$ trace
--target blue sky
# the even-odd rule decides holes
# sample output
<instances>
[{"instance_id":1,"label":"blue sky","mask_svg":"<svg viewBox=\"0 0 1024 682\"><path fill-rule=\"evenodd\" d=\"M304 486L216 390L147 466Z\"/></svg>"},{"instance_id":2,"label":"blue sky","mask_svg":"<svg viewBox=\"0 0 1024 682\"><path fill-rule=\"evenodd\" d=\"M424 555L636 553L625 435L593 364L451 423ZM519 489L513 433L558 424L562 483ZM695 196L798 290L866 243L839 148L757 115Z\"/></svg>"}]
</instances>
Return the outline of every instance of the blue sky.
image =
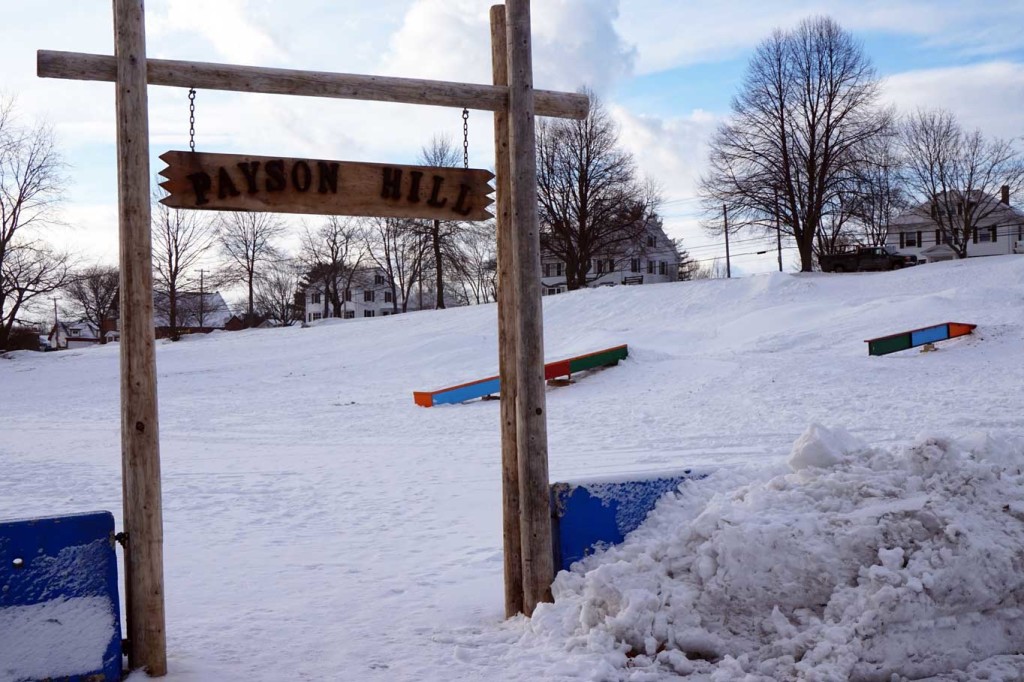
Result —
<instances>
[{"instance_id":1,"label":"blue sky","mask_svg":"<svg viewBox=\"0 0 1024 682\"><path fill-rule=\"evenodd\" d=\"M642 171L662 186L667 230L703 259L724 251L699 228L694 188L704 163L707 138L726 115L752 49L775 27L788 28L810 14L829 14L861 40L884 80L885 99L903 111L932 106L948 107L966 124L998 137L1020 137L1024 126L1024 1L893 0L889 1L737 0L727 3L664 0L534 0L534 66L538 87L573 90L584 84L594 88L620 124L622 144L634 153ZM490 78L487 14L490 2L478 0L217 0L151 0L146 4L149 55L156 57L481 82ZM113 92L111 84L36 79L35 50L50 49L111 54L110 0L3 0L4 25L0 30L0 91L16 96L22 121L46 120L54 127L68 163L69 188L63 216L71 228L52 233L87 260L115 261L117 252ZM372 161L412 162L433 134L461 135L459 111L420 107L222 93L200 92L197 101L197 145L205 150ZM150 88L150 109L154 175L161 166L154 158L167 149L187 149L187 101L184 89ZM480 111L470 116L472 166L491 167L490 117ZM752 274L775 267L774 255L738 257L735 270Z\"/></svg>"}]
</instances>

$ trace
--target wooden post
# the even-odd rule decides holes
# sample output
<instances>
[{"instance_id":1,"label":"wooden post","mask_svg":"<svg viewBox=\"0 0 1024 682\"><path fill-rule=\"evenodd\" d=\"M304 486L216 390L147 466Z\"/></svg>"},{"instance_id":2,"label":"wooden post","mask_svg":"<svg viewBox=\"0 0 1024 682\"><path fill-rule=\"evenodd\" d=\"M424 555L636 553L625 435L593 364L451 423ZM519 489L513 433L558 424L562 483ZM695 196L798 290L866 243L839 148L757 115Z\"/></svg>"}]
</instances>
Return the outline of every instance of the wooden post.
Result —
<instances>
[{"instance_id":1,"label":"wooden post","mask_svg":"<svg viewBox=\"0 0 1024 682\"><path fill-rule=\"evenodd\" d=\"M130 669L144 668L150 676L160 677L167 673L164 600L162 517L152 293L150 181L146 57L143 0L114 0L115 55L117 60L116 101L120 243L121 396L124 525L127 535L125 558L127 604L126 613Z\"/></svg>"},{"instance_id":2,"label":"wooden post","mask_svg":"<svg viewBox=\"0 0 1024 682\"><path fill-rule=\"evenodd\" d=\"M537 209L535 120L529 0L507 0L507 40L508 44L511 207L518 282L517 439L520 478L523 569L524 613L531 616L538 602L551 601L551 585L554 575L549 490L543 338L543 312L541 296L540 242Z\"/></svg>"},{"instance_id":3,"label":"wooden post","mask_svg":"<svg viewBox=\"0 0 1024 682\"><path fill-rule=\"evenodd\" d=\"M516 402L517 391L516 378L517 349L516 310L517 275L510 205L509 131L507 112L495 112L494 119L497 244L499 368L501 387L502 498L503 518L505 597L505 617L511 617L523 611L523 589L520 514L520 489L518 468ZM505 5L494 5L490 10L493 83L497 86L507 86L508 79Z\"/></svg>"}]
</instances>

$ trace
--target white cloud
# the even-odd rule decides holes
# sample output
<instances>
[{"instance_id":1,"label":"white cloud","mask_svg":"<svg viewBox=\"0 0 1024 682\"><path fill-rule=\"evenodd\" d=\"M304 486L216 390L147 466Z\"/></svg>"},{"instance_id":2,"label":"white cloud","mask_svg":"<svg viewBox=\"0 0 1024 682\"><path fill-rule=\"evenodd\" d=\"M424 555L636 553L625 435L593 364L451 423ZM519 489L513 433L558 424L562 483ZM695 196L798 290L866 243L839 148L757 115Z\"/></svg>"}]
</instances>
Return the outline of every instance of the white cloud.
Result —
<instances>
[{"instance_id":1,"label":"white cloud","mask_svg":"<svg viewBox=\"0 0 1024 682\"><path fill-rule=\"evenodd\" d=\"M944 46L962 53L1014 49L1024 46L1024 35L1019 29L1024 19L1024 5L1017 0L990 0L984 3L964 2L960 0L866 0L859 2L844 0L739 0L717 3L671 0L631 0L623 5L623 11L617 25L627 40L638 46L637 71L643 74L734 57L756 45L776 28L789 28L810 15L830 15L852 32L873 31L919 36L931 45Z\"/></svg>"},{"instance_id":2,"label":"white cloud","mask_svg":"<svg viewBox=\"0 0 1024 682\"><path fill-rule=\"evenodd\" d=\"M249 0L166 0L162 5L158 4L150 10L147 25L150 37L169 47L176 39L190 40L197 34L203 37L219 60L233 63L266 65L283 60L285 54L259 19L268 20L267 8Z\"/></svg>"},{"instance_id":3,"label":"white cloud","mask_svg":"<svg viewBox=\"0 0 1024 682\"><path fill-rule=\"evenodd\" d=\"M885 99L895 104L904 113L920 108L942 108L951 110L967 128L979 128L985 135L1006 138L1019 137L1024 129L1024 64L1000 61L965 66L904 72L887 78L883 83Z\"/></svg>"},{"instance_id":4,"label":"white cloud","mask_svg":"<svg viewBox=\"0 0 1024 682\"><path fill-rule=\"evenodd\" d=\"M613 83L631 74L635 52L616 31L615 22L618 15L618 3L605 0L546 0L532 4L532 25L534 81L537 88L574 91L584 84L602 92ZM384 60L385 71L393 75L484 83L491 82L491 66L489 4L477 0L414 0L406 13L401 27L391 38L389 51Z\"/></svg>"}]
</instances>

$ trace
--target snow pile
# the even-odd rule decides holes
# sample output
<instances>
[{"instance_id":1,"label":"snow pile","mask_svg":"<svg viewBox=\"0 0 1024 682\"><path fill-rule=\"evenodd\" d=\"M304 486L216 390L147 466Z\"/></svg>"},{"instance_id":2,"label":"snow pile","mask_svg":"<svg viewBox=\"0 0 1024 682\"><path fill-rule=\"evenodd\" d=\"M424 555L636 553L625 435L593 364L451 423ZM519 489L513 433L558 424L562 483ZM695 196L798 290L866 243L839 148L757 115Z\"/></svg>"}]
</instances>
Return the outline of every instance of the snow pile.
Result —
<instances>
[{"instance_id":1,"label":"snow pile","mask_svg":"<svg viewBox=\"0 0 1024 682\"><path fill-rule=\"evenodd\" d=\"M739 475L725 473L682 485L677 499L663 499L645 524L618 546L588 558L555 580L556 604L539 607L530 626L534 636L565 641L568 650L597 656L607 677L638 680L661 679L666 674L694 674L714 680L847 679L888 680L893 673L917 678L966 668L974 661L1020 651L1024 635L1024 442L986 438L958 442L929 436L903 448L871 449L844 433L814 425L798 439L790 460L792 472L738 485Z\"/></svg>"}]
</instances>

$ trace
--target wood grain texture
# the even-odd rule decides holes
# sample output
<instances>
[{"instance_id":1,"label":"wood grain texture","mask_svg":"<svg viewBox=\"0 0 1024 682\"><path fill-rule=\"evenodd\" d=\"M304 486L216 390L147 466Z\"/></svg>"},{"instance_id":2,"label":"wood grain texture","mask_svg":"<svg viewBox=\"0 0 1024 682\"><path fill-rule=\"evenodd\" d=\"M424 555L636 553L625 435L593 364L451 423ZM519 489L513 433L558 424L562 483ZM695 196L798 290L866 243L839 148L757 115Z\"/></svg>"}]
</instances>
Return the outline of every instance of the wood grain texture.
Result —
<instances>
[{"instance_id":1,"label":"wood grain texture","mask_svg":"<svg viewBox=\"0 0 1024 682\"><path fill-rule=\"evenodd\" d=\"M116 101L120 251L120 295L121 427L125 529L128 537L125 553L127 606L126 616L130 669L144 668L150 676L159 677L167 673L163 565L162 501L153 316L148 105L145 65L146 61L143 0L114 0L115 47L117 56Z\"/></svg>"},{"instance_id":2,"label":"wood grain texture","mask_svg":"<svg viewBox=\"0 0 1024 682\"><path fill-rule=\"evenodd\" d=\"M518 335L517 344L517 440L521 498L521 524L523 569L524 613L531 616L538 602L551 601L551 585L554 575L548 470L548 457L541 287L540 239L537 205L535 120L529 0L508 0L506 4L508 53L511 205L517 273Z\"/></svg>"},{"instance_id":3,"label":"wood grain texture","mask_svg":"<svg viewBox=\"0 0 1024 682\"><path fill-rule=\"evenodd\" d=\"M174 60L149 59L148 63L148 84L202 89L376 101L496 111L507 110L508 88L490 85L456 83L441 81L259 67ZM43 50L37 52L37 73L39 77L77 80L114 81L116 70L114 58L105 55ZM588 114L589 99L582 94L548 91L536 91L537 116L582 119Z\"/></svg>"},{"instance_id":4,"label":"wood grain texture","mask_svg":"<svg viewBox=\"0 0 1024 682\"><path fill-rule=\"evenodd\" d=\"M492 203L490 182L494 176L488 170L383 164L178 151L169 151L159 157L169 165L160 174L168 179L160 185L171 194L160 201L170 207L193 209L432 219L448 221L478 221L492 218L488 208Z\"/></svg>"},{"instance_id":5,"label":"wood grain texture","mask_svg":"<svg viewBox=\"0 0 1024 682\"><path fill-rule=\"evenodd\" d=\"M494 112L497 244L499 373L502 390L500 410L501 430L503 533L504 551L505 616L509 618L523 611L522 545L520 522L520 490L517 447L516 386L517 343L515 250L513 244L510 199L509 127L507 112ZM495 85L506 86L508 77L507 62L506 18L504 4L490 7L490 15L493 81Z\"/></svg>"}]
</instances>

